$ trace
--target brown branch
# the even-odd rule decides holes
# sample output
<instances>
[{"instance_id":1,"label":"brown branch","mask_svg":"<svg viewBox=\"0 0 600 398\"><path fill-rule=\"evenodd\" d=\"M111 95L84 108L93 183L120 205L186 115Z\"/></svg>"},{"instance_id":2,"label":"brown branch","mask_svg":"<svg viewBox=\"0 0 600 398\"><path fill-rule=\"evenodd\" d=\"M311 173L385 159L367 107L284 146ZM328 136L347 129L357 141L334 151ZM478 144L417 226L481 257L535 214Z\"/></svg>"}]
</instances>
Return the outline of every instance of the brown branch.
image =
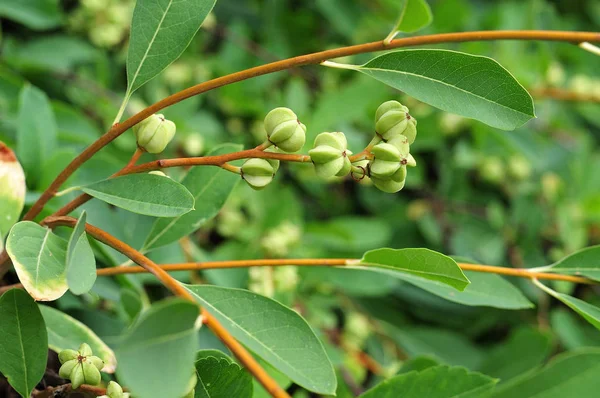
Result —
<instances>
[{"instance_id":1,"label":"brown branch","mask_svg":"<svg viewBox=\"0 0 600 398\"><path fill-rule=\"evenodd\" d=\"M110 130L87 148L70 163L55 179L24 216L23 220L32 220L40 213L46 203L52 198L63 183L84 163L96 153L127 130L151 115L169 106L196 95L227 85L255 77L277 72L304 65L317 64L330 59L363 53L373 52L396 48L432 44L474 41L505 40L533 40L556 41L575 43L600 41L600 33L590 32L544 31L476 31L472 32L447 33L397 39L386 45L383 41L369 43L333 49L295 57L255 67L207 81L188 88L163 99L148 107L121 123L114 124Z\"/></svg>"},{"instance_id":2,"label":"brown branch","mask_svg":"<svg viewBox=\"0 0 600 398\"><path fill-rule=\"evenodd\" d=\"M581 93L574 91L566 90L558 88L546 87L542 87L540 88L535 88L530 90L531 95L535 97L547 98L565 101L574 102L589 102L600 103L600 94L587 94Z\"/></svg>"},{"instance_id":3,"label":"brown branch","mask_svg":"<svg viewBox=\"0 0 600 398\"><path fill-rule=\"evenodd\" d=\"M95 396L106 395L106 389L99 387L88 385L80 385L77 389L73 389L71 383L61 385L52 387L47 387L46 389L32 393L32 398L47 398L67 396L72 392L81 392L93 394Z\"/></svg>"},{"instance_id":4,"label":"brown branch","mask_svg":"<svg viewBox=\"0 0 600 398\"><path fill-rule=\"evenodd\" d=\"M152 274L166 287L176 295L197 304L194 296L177 281L173 278L164 270L148 258L135 249L104 231L87 223L86 226L86 232L99 241L111 247L120 252ZM235 355L248 370L263 386L273 397L280 398L289 398L289 396L266 372L256 361L244 347L232 337L229 333L212 315L204 310L202 310L203 321L223 342ZM65 226L74 227L78 221L71 217L50 217L46 219L46 224L50 227Z\"/></svg>"}]
</instances>

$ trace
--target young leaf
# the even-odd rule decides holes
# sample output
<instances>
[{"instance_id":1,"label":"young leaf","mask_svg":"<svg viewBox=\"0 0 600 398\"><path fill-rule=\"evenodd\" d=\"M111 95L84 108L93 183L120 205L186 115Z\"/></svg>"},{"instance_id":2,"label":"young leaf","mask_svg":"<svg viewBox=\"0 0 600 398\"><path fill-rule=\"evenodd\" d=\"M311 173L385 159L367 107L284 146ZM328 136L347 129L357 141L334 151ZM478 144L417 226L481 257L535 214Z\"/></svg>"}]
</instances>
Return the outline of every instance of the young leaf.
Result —
<instances>
[{"instance_id":1,"label":"young leaf","mask_svg":"<svg viewBox=\"0 0 600 398\"><path fill-rule=\"evenodd\" d=\"M94 254L89 242L85 231L86 217L86 212L83 211L71 235L68 243L66 259L67 271L67 281L69 288L74 294L79 295L88 292L92 287L96 279L96 264Z\"/></svg>"},{"instance_id":2,"label":"young leaf","mask_svg":"<svg viewBox=\"0 0 600 398\"><path fill-rule=\"evenodd\" d=\"M574 253L562 259L548 267L543 267L545 271L554 272L562 274L575 275L579 275L600 281L600 245L585 248Z\"/></svg>"},{"instance_id":3,"label":"young leaf","mask_svg":"<svg viewBox=\"0 0 600 398\"><path fill-rule=\"evenodd\" d=\"M360 398L420 398L424 397L431 398L483 398L490 395L497 381L491 377L475 372L471 372L464 368L460 367L434 366L419 372L411 372L393 377L383 382L361 395Z\"/></svg>"},{"instance_id":4,"label":"young leaf","mask_svg":"<svg viewBox=\"0 0 600 398\"><path fill-rule=\"evenodd\" d=\"M229 196L236 184L240 181L240 176L218 167L193 167L186 175L180 183L193 194L195 201L195 209L183 215L170 219L160 219L156 220L144 244L144 250L149 250L172 243L193 232L217 214ZM232 144L226 144L218 147L209 153L208 156L220 155L241 150L241 146Z\"/></svg>"},{"instance_id":5,"label":"young leaf","mask_svg":"<svg viewBox=\"0 0 600 398\"><path fill-rule=\"evenodd\" d=\"M22 89L19 98L19 106L16 153L25 171L29 185L35 185L39 178L44 162L50 158L56 148L57 142L57 124L47 96L44 92L29 84L25 84Z\"/></svg>"},{"instance_id":6,"label":"young leaf","mask_svg":"<svg viewBox=\"0 0 600 398\"><path fill-rule=\"evenodd\" d=\"M600 308L588 303L584 301L568 295L556 292L535 279L534 284L547 293L562 302L576 312L591 324L598 329L600 329Z\"/></svg>"},{"instance_id":7,"label":"young leaf","mask_svg":"<svg viewBox=\"0 0 600 398\"><path fill-rule=\"evenodd\" d=\"M37 301L50 301L55 300L62 296L68 289L66 277L66 258L67 242L56 235L49 229L30 221L23 221L14 225L9 234L6 244L6 250L13 263L16 273L27 292Z\"/></svg>"},{"instance_id":8,"label":"young leaf","mask_svg":"<svg viewBox=\"0 0 600 398\"><path fill-rule=\"evenodd\" d=\"M442 282L424 279L410 274L394 272L394 276L447 300L469 306L485 306L506 309L524 309L534 307L534 304L527 299L520 290L499 275L466 271L465 276L471 281L463 291L459 292Z\"/></svg>"},{"instance_id":9,"label":"young leaf","mask_svg":"<svg viewBox=\"0 0 600 398\"><path fill-rule=\"evenodd\" d=\"M26 194L26 186L24 172L20 164L13 151L0 140L0 213L2 216L0 218L0 252L4 247L4 240L10 229L18 220L24 205Z\"/></svg>"},{"instance_id":10,"label":"young leaf","mask_svg":"<svg viewBox=\"0 0 600 398\"><path fill-rule=\"evenodd\" d=\"M412 275L429 280L441 282L461 291L465 290L466 286L470 283L455 261L451 258L442 254L423 248L399 249L382 248L369 251L364 254L359 264L370 268L377 268L385 270L390 270Z\"/></svg>"},{"instance_id":11,"label":"young leaf","mask_svg":"<svg viewBox=\"0 0 600 398\"><path fill-rule=\"evenodd\" d=\"M134 8L127 60L128 95L153 78L179 57L188 45L215 4L217 0L138 0Z\"/></svg>"},{"instance_id":12,"label":"young leaf","mask_svg":"<svg viewBox=\"0 0 600 398\"><path fill-rule=\"evenodd\" d=\"M424 0L403 0L401 6L400 14L396 23L386 39L388 43L400 32L415 32L429 25L432 20L432 14L428 3Z\"/></svg>"},{"instance_id":13,"label":"young leaf","mask_svg":"<svg viewBox=\"0 0 600 398\"><path fill-rule=\"evenodd\" d=\"M168 299L154 305L141 316L139 320L124 337L116 350L116 354L119 366L117 372L122 383L130 388L134 396L144 398L158 397L171 398L179 398L185 394L193 369L198 342L195 325L196 320L199 315L198 307L192 303L178 299Z\"/></svg>"},{"instance_id":14,"label":"young leaf","mask_svg":"<svg viewBox=\"0 0 600 398\"><path fill-rule=\"evenodd\" d=\"M58 353L65 349L71 349L75 350L83 343L87 343L91 348L95 356L100 357L104 362L104 367L102 371L108 373L114 373L117 364L114 352L87 326L78 320L59 310L43 305L39 305L39 309L44 319L48 337L47 347Z\"/></svg>"},{"instance_id":15,"label":"young leaf","mask_svg":"<svg viewBox=\"0 0 600 398\"><path fill-rule=\"evenodd\" d=\"M497 389L493 396L495 398L567 398L592 397L597 396L600 385L600 379L598 375L600 371L600 349L590 349L567 352L556 357L544 368L528 377L521 378L516 382Z\"/></svg>"},{"instance_id":16,"label":"young leaf","mask_svg":"<svg viewBox=\"0 0 600 398\"><path fill-rule=\"evenodd\" d=\"M44 321L33 299L25 291L18 289L11 289L0 296L0 355L0 372L8 381L11 386L23 397L29 397L36 384L41 380L45 373L47 358L47 335L45 331Z\"/></svg>"},{"instance_id":17,"label":"young leaf","mask_svg":"<svg viewBox=\"0 0 600 398\"><path fill-rule=\"evenodd\" d=\"M196 373L198 380L196 385L194 398L232 397L241 398L252 398L253 392L252 376L244 369L227 357L218 357L209 356L200 359L195 362Z\"/></svg>"},{"instance_id":18,"label":"young leaf","mask_svg":"<svg viewBox=\"0 0 600 398\"><path fill-rule=\"evenodd\" d=\"M321 343L305 320L294 311L273 300L245 290L203 285L184 285L195 297L202 306L220 321L223 326L239 341L278 370L286 375L299 385L311 391L321 394L334 394L336 389L336 377L331 363Z\"/></svg>"},{"instance_id":19,"label":"young leaf","mask_svg":"<svg viewBox=\"0 0 600 398\"><path fill-rule=\"evenodd\" d=\"M82 191L105 202L135 213L158 217L175 217L186 213L194 208L194 199L191 193L183 186L167 177L150 174L133 174L104 180L81 187Z\"/></svg>"},{"instance_id":20,"label":"young leaf","mask_svg":"<svg viewBox=\"0 0 600 398\"><path fill-rule=\"evenodd\" d=\"M493 59L449 50L427 49L395 51L376 57L364 65L352 68L370 76L415 98L445 111L481 121L493 127L511 131L520 126L535 116L532 98L519 82L505 69Z\"/></svg>"}]
</instances>

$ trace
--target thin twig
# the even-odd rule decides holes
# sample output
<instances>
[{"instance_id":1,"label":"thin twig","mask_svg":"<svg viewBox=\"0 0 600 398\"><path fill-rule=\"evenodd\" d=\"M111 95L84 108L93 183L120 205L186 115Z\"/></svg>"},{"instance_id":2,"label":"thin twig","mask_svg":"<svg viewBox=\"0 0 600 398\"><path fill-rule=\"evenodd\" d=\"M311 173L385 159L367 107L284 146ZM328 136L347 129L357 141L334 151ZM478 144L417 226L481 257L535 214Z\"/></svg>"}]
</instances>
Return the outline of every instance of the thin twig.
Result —
<instances>
[{"instance_id":1,"label":"thin twig","mask_svg":"<svg viewBox=\"0 0 600 398\"><path fill-rule=\"evenodd\" d=\"M86 225L86 232L97 240L113 248L126 256L149 272L156 276L158 280L174 294L197 304L193 295L165 271L151 260L135 249L104 231L87 223ZM289 398L289 395L277 384L240 343L235 340L225 328L209 313L202 310L203 321L223 342L235 355L248 370L264 387L273 397L280 398ZM51 217L46 220L46 224L50 227L64 226L75 227L77 220L71 217Z\"/></svg>"},{"instance_id":2,"label":"thin twig","mask_svg":"<svg viewBox=\"0 0 600 398\"><path fill-rule=\"evenodd\" d=\"M541 87L539 88L535 88L530 90L531 95L535 97L555 99L564 101L575 102L589 102L600 103L600 93L595 93L587 94L581 93L574 91L557 88L547 87Z\"/></svg>"}]
</instances>

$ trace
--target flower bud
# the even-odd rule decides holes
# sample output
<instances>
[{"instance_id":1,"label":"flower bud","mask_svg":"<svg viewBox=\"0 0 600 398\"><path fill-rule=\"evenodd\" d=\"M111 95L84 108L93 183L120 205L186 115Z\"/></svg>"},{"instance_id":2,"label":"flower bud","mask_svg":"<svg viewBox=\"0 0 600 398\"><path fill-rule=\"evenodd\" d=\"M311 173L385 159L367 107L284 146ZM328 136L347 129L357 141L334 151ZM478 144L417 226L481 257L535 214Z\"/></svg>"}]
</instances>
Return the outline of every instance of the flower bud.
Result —
<instances>
[{"instance_id":1,"label":"flower bud","mask_svg":"<svg viewBox=\"0 0 600 398\"><path fill-rule=\"evenodd\" d=\"M74 359L77 359L79 355L79 352L74 350L68 349L66 349L61 351L58 355L59 360L61 364L63 364Z\"/></svg>"},{"instance_id":2,"label":"flower bud","mask_svg":"<svg viewBox=\"0 0 600 398\"><path fill-rule=\"evenodd\" d=\"M321 177L328 178L335 176L343 176L348 174L351 169L351 163L348 157L351 152L347 150L347 141L345 135L340 132L330 133L326 132L318 135L315 140L314 144L314 148L308 152L314 165L316 173Z\"/></svg>"},{"instance_id":3,"label":"flower bud","mask_svg":"<svg viewBox=\"0 0 600 398\"><path fill-rule=\"evenodd\" d=\"M288 108L279 107L274 109L267 114L264 121L265 128L269 141L285 152L295 152L301 149L305 143L306 135L306 126L300 122L294 112Z\"/></svg>"},{"instance_id":4,"label":"flower bud","mask_svg":"<svg viewBox=\"0 0 600 398\"><path fill-rule=\"evenodd\" d=\"M13 151L0 141L0 251L2 251L4 237L8 235L10 228L17 222L23 208L25 199L26 189L25 177L24 172Z\"/></svg>"},{"instance_id":5,"label":"flower bud","mask_svg":"<svg viewBox=\"0 0 600 398\"><path fill-rule=\"evenodd\" d=\"M402 165L394 174L389 177L383 178L379 178L372 175L371 179L376 187L382 191L388 193L394 193L400 191L404 187L406 178L406 166Z\"/></svg>"},{"instance_id":6,"label":"flower bud","mask_svg":"<svg viewBox=\"0 0 600 398\"><path fill-rule=\"evenodd\" d=\"M379 106L376 112L376 116L375 120L377 133L386 141L391 139L396 136L401 134L407 137L409 143L413 143L416 136L416 120L408 112L408 108L396 101L388 101Z\"/></svg>"},{"instance_id":7,"label":"flower bud","mask_svg":"<svg viewBox=\"0 0 600 398\"><path fill-rule=\"evenodd\" d=\"M174 123L164 118L163 114L154 114L134 127L134 131L136 135L138 146L150 153L156 154L162 152L175 135L176 127Z\"/></svg>"},{"instance_id":8,"label":"flower bud","mask_svg":"<svg viewBox=\"0 0 600 398\"><path fill-rule=\"evenodd\" d=\"M275 174L273 166L266 159L260 159L254 158L246 161L241 168L241 176L253 189L258 190L262 189L272 181Z\"/></svg>"},{"instance_id":9,"label":"flower bud","mask_svg":"<svg viewBox=\"0 0 600 398\"><path fill-rule=\"evenodd\" d=\"M110 381L106 390L106 395L110 398L123 398L123 390L121 386L117 383L113 381Z\"/></svg>"}]
</instances>

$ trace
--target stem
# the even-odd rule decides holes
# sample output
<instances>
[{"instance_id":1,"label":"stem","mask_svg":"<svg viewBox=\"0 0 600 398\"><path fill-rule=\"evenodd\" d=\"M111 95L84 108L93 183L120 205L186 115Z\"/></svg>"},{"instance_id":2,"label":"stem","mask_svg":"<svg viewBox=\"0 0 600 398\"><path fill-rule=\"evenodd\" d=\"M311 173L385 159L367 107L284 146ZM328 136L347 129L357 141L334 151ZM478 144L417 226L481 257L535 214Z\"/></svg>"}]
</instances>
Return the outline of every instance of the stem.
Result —
<instances>
[{"instance_id":1,"label":"stem","mask_svg":"<svg viewBox=\"0 0 600 398\"><path fill-rule=\"evenodd\" d=\"M197 304L192 294L164 270L148 258L135 249L104 231L87 223L86 226L86 232L99 241L113 248L128 257L133 261L143 267L146 271L151 273L166 287L173 293L178 296ZM266 372L256 361L241 344L234 339L229 333L212 315L204 310L202 310L202 315L206 324L236 356L246 367L273 397L289 398L289 396ZM66 226L73 228L77 222L76 218L68 217L50 217L46 219L46 223L49 227Z\"/></svg>"},{"instance_id":2,"label":"stem","mask_svg":"<svg viewBox=\"0 0 600 398\"><path fill-rule=\"evenodd\" d=\"M48 387L44 390L36 392L34 391L31 396L34 398L48 398L57 397L68 396L70 392L86 392L94 395L95 396L106 395L106 389L99 387L84 384L80 386L76 389L73 389L70 383L67 384L61 385L53 387Z\"/></svg>"},{"instance_id":3,"label":"stem","mask_svg":"<svg viewBox=\"0 0 600 398\"><path fill-rule=\"evenodd\" d=\"M594 54L598 56L600 56L600 48L588 42L583 42L579 44L579 47Z\"/></svg>"},{"instance_id":4,"label":"stem","mask_svg":"<svg viewBox=\"0 0 600 398\"><path fill-rule=\"evenodd\" d=\"M359 69L359 66L347 64L338 63L331 61L324 61L320 63L320 65L329 67L333 68L351 70L355 70Z\"/></svg>"},{"instance_id":5,"label":"stem","mask_svg":"<svg viewBox=\"0 0 600 398\"><path fill-rule=\"evenodd\" d=\"M125 95L122 102L117 114L113 122L113 125L118 124L120 121L123 115L131 95L130 91L128 90Z\"/></svg>"},{"instance_id":6,"label":"stem","mask_svg":"<svg viewBox=\"0 0 600 398\"><path fill-rule=\"evenodd\" d=\"M174 94L148 107L121 123L114 124L109 131L88 147L69 164L55 179L24 216L23 220L31 220L35 218L64 182L84 163L106 145L110 143L128 129L155 113L169 106L191 97L223 86L255 77L296 67L313 64L318 64L329 59L364 53L380 51L395 48L433 44L473 41L506 40L534 40L557 41L575 43L600 41L600 34L592 32L544 31L474 31L465 32L429 35L405 38L394 40L387 45L381 41L333 49L295 57L248 69L201 83Z\"/></svg>"},{"instance_id":7,"label":"stem","mask_svg":"<svg viewBox=\"0 0 600 398\"><path fill-rule=\"evenodd\" d=\"M600 103L600 93L596 94L595 93L585 94L558 88L546 87L547 88L541 87L543 88L535 88L530 90L531 95L535 97L556 99L559 100L577 102L591 102Z\"/></svg>"},{"instance_id":8,"label":"stem","mask_svg":"<svg viewBox=\"0 0 600 398\"><path fill-rule=\"evenodd\" d=\"M229 171L236 174L241 174L241 168L230 164L228 163L226 163L219 166L225 170Z\"/></svg>"}]
</instances>

